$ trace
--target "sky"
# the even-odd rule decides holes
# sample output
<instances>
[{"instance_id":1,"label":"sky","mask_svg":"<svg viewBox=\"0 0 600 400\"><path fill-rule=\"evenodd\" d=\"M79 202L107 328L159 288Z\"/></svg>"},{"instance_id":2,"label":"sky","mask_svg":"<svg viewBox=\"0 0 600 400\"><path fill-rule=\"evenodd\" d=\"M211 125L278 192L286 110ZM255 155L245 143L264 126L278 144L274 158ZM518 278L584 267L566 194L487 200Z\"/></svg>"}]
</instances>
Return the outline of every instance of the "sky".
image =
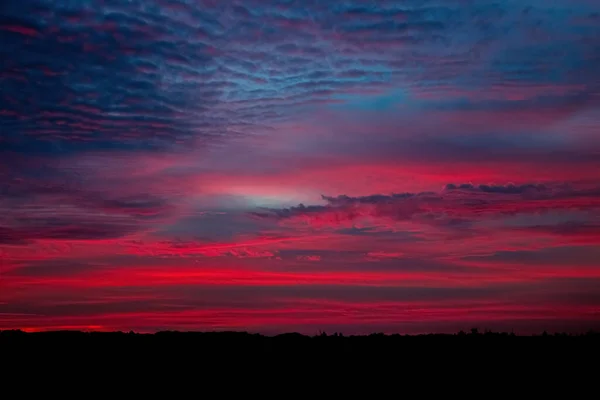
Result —
<instances>
[{"instance_id":1,"label":"sky","mask_svg":"<svg viewBox=\"0 0 600 400\"><path fill-rule=\"evenodd\" d=\"M294 331L307 334L338 331L346 334L455 332L473 327L533 334L544 330L577 332L600 328L600 3L596 0L318 0L25 0L0 2L0 329L51 330L242 330L271 334Z\"/></svg>"}]
</instances>

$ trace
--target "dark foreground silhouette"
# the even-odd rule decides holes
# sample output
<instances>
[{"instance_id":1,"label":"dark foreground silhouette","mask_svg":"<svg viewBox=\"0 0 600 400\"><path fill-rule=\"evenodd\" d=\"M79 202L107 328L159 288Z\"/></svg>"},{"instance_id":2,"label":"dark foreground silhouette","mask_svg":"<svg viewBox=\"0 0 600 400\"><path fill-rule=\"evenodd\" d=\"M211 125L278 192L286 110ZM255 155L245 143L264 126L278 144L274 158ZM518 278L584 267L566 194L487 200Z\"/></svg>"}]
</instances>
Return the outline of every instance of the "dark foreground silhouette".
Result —
<instances>
[{"instance_id":1,"label":"dark foreground silhouette","mask_svg":"<svg viewBox=\"0 0 600 400\"><path fill-rule=\"evenodd\" d=\"M305 355L311 353L345 352L373 354L383 353L388 354L396 352L407 354L413 352L432 351L459 352L474 349L500 353L517 351L522 352L568 349L570 352L582 350L590 354L600 349L600 333L590 332L582 334L545 333L529 336L521 336L511 333L479 332L476 328L467 333L443 334L407 335L374 333L370 335L356 336L346 336L338 333L309 336L293 333L269 336L244 332L190 332L164 331L152 334L144 334L132 332L102 332L54 331L29 333L18 330L10 330L0 331L0 348L55 349L65 352L72 350L84 351L111 351L121 347L126 348L130 351L150 348L154 351L166 350L173 351L184 351L189 354L194 353L271 353Z\"/></svg>"},{"instance_id":2,"label":"dark foreground silhouette","mask_svg":"<svg viewBox=\"0 0 600 400\"><path fill-rule=\"evenodd\" d=\"M33 376L60 376L59 383L80 375L96 381L94 388L117 381L136 382L146 389L164 380L165 374L176 376L176 381L202 385L229 380L220 390L247 389L236 380L243 378L262 388L270 387L286 380L294 392L307 385L323 382L338 384L352 392L354 385L376 382L392 385L413 383L409 376L417 376L423 390L447 390L448 385L473 385L484 378L492 381L494 391L509 384L516 385L543 377L543 387L553 389L555 383L577 382L563 398L573 398L573 387L578 388L586 382L594 382L599 371L600 349L600 334L592 332L578 335L548 334L521 336L505 333L480 332L474 330L470 333L417 335L412 336L375 334L363 336L347 336L336 334L309 336L293 333L271 336L238 332L160 332L153 334L142 334L131 332L94 332L62 331L31 333L19 331L0 331L0 366L20 377L27 376L33 383ZM12 381L3 375L4 382ZM371 395L365 398L383 397Z\"/></svg>"}]
</instances>

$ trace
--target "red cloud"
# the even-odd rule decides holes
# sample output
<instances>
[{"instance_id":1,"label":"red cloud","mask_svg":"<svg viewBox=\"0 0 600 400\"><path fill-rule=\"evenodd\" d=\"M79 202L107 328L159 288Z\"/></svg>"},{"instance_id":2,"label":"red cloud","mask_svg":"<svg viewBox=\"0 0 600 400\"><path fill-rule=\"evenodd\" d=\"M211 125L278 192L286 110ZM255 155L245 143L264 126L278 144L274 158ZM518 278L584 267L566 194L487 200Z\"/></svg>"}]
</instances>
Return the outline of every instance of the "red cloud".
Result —
<instances>
[{"instance_id":1,"label":"red cloud","mask_svg":"<svg viewBox=\"0 0 600 400\"><path fill-rule=\"evenodd\" d=\"M304 255L302 256L297 256L297 260L302 261L307 261L314 262L321 261L321 256L317 255Z\"/></svg>"}]
</instances>

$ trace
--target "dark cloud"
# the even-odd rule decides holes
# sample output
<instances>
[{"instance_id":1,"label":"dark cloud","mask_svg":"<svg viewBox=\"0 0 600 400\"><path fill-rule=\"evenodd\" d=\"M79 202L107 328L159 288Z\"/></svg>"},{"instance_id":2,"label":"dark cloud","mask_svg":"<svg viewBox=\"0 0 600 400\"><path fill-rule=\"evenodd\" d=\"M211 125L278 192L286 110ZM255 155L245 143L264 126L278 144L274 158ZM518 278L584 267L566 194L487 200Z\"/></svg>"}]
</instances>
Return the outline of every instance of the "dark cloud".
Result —
<instances>
[{"instance_id":1,"label":"dark cloud","mask_svg":"<svg viewBox=\"0 0 600 400\"><path fill-rule=\"evenodd\" d=\"M4 274L8 276L31 277L35 278L60 277L74 276L74 275L87 272L92 269L100 269L103 265L100 263L91 262L88 260L63 260L49 260L31 261L18 266L20 267L11 270Z\"/></svg>"},{"instance_id":2,"label":"dark cloud","mask_svg":"<svg viewBox=\"0 0 600 400\"><path fill-rule=\"evenodd\" d=\"M3 129L0 137L3 157L13 152L54 156L89 151L105 151L186 149L189 143L213 143L252 132L296 116L339 93L371 87L394 87L416 92L452 88L483 92L492 87L527 88L541 80L548 85L586 84L587 88L552 99L487 104L493 110L532 108L536 111L546 103L589 107L597 91L595 62L598 57L597 26L582 22L596 10L574 6L567 15L539 7L520 7L489 1L466 5L458 0L440 4L413 0L366 6L361 2L325 3L253 2L242 5L234 2L143 1L121 2L90 1L62 4L47 0L3 3L0 24L0 79L3 89L0 102ZM450 102L445 105L451 110L481 107L485 102ZM543 68L536 64L550 60L553 64ZM547 41L545 34L561 40Z\"/></svg>"},{"instance_id":3,"label":"dark cloud","mask_svg":"<svg viewBox=\"0 0 600 400\"><path fill-rule=\"evenodd\" d=\"M470 184L447 184L442 192L408 193L354 197L342 195L336 197L322 196L327 204L306 206L302 204L295 207L280 209L267 209L263 212L258 212L251 214L261 218L271 217L282 220L294 218L306 219L313 222L337 224L366 217L385 218L396 220L410 220L447 226L464 226L469 220L483 216L493 216L524 213L538 213L553 210L598 210L600 206L600 191L596 188L575 188L563 185L548 186L540 184L475 185Z\"/></svg>"},{"instance_id":4,"label":"dark cloud","mask_svg":"<svg viewBox=\"0 0 600 400\"><path fill-rule=\"evenodd\" d=\"M23 245L28 244L27 238L20 232L14 229L10 228L0 227L0 244L7 245Z\"/></svg>"},{"instance_id":5,"label":"dark cloud","mask_svg":"<svg viewBox=\"0 0 600 400\"><path fill-rule=\"evenodd\" d=\"M137 2L99 4L94 2L83 2L66 7L55 2L41 1L14 2L3 10L0 28L1 57L4 61L0 73L3 89L0 104L3 111L2 150L37 152L48 154L61 154L84 150L156 149L174 145L191 138L194 124L190 117L202 114L208 104L215 102L219 88L208 82L213 70L209 47L199 39L198 29L192 23L162 12L156 5Z\"/></svg>"},{"instance_id":6,"label":"dark cloud","mask_svg":"<svg viewBox=\"0 0 600 400\"><path fill-rule=\"evenodd\" d=\"M485 264L492 263L499 263L525 265L533 267L542 266L556 267L561 266L573 267L573 271L582 267L597 267L600 256L600 249L596 246L561 246L532 251L498 251L493 254L484 256L469 256L463 257L464 260L472 262Z\"/></svg>"},{"instance_id":7,"label":"dark cloud","mask_svg":"<svg viewBox=\"0 0 600 400\"><path fill-rule=\"evenodd\" d=\"M533 234L542 234L546 233L553 234L566 239L570 237L575 238L588 239L592 241L596 241L600 240L600 224L591 221L589 222L569 222L550 225L537 225L529 226L523 229L532 233Z\"/></svg>"},{"instance_id":8,"label":"dark cloud","mask_svg":"<svg viewBox=\"0 0 600 400\"><path fill-rule=\"evenodd\" d=\"M448 184L444 189L448 191L455 190L468 190L479 191L487 193L517 194L533 193L533 194L546 192L548 190L546 186L541 184L537 184L516 185L512 184L504 185L481 185L475 186L472 184L459 184L461 185Z\"/></svg>"},{"instance_id":9,"label":"dark cloud","mask_svg":"<svg viewBox=\"0 0 600 400\"><path fill-rule=\"evenodd\" d=\"M275 122L301 111L302 105L349 89L384 83L400 86L427 84L431 87L464 86L483 89L498 84L528 85L532 83L571 84L599 81L594 64L598 57L597 28L584 23L578 30L576 21L589 15L591 10L573 8L568 15L537 7L514 7L489 1L466 5L456 0L441 5L413 0L366 6L360 2L326 3L254 2L242 5L226 1L201 3L152 1L114 2L87 1L69 5L43 0L3 4L0 32L2 64L0 76L4 90L0 100L4 129L2 135L3 149L53 154L85 150L164 149L192 141L215 140L234 131L233 125ZM569 104L591 101L598 85L587 85L586 89L562 100ZM512 107L523 108L524 104L511 102Z\"/></svg>"},{"instance_id":10,"label":"dark cloud","mask_svg":"<svg viewBox=\"0 0 600 400\"><path fill-rule=\"evenodd\" d=\"M0 219L0 225L6 225L1 229L0 242L8 244L26 244L33 240L99 240L120 238L132 233L146 229L149 222L164 220L174 211L173 205L165 199L155 195L141 194L132 196L106 192L85 190L77 180L61 182L56 179L58 175L49 175L54 179L28 181L17 179L6 182L3 188L3 196L0 202L0 211L4 214Z\"/></svg>"},{"instance_id":11,"label":"dark cloud","mask_svg":"<svg viewBox=\"0 0 600 400\"><path fill-rule=\"evenodd\" d=\"M0 244L17 245L22 245L29 244L35 240L53 240L76 241L80 240L87 241L101 240L121 238L142 229L138 225L129 221L124 221L116 219L110 219L94 220L89 218L75 219L70 219L63 217L49 217L45 218L30 218L20 221L10 228L2 228L0 231Z\"/></svg>"}]
</instances>

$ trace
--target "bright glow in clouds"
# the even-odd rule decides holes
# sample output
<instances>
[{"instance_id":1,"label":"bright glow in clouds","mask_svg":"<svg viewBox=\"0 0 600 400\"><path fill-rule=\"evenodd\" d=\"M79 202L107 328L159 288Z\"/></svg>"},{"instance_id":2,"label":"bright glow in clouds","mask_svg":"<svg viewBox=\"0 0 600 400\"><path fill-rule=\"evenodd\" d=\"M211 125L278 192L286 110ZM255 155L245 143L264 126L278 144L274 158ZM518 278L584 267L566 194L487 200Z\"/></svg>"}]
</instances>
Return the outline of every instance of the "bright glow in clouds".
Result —
<instances>
[{"instance_id":1,"label":"bright glow in clouds","mask_svg":"<svg viewBox=\"0 0 600 400\"><path fill-rule=\"evenodd\" d=\"M200 0L80 1L33 0L0 5L0 309L0 328L128 330L197 329L231 329L273 333L286 331L401 332L446 332L475 327L520 332L581 331L600 327L600 3L586 0L524 1L358 1Z\"/></svg>"}]
</instances>

